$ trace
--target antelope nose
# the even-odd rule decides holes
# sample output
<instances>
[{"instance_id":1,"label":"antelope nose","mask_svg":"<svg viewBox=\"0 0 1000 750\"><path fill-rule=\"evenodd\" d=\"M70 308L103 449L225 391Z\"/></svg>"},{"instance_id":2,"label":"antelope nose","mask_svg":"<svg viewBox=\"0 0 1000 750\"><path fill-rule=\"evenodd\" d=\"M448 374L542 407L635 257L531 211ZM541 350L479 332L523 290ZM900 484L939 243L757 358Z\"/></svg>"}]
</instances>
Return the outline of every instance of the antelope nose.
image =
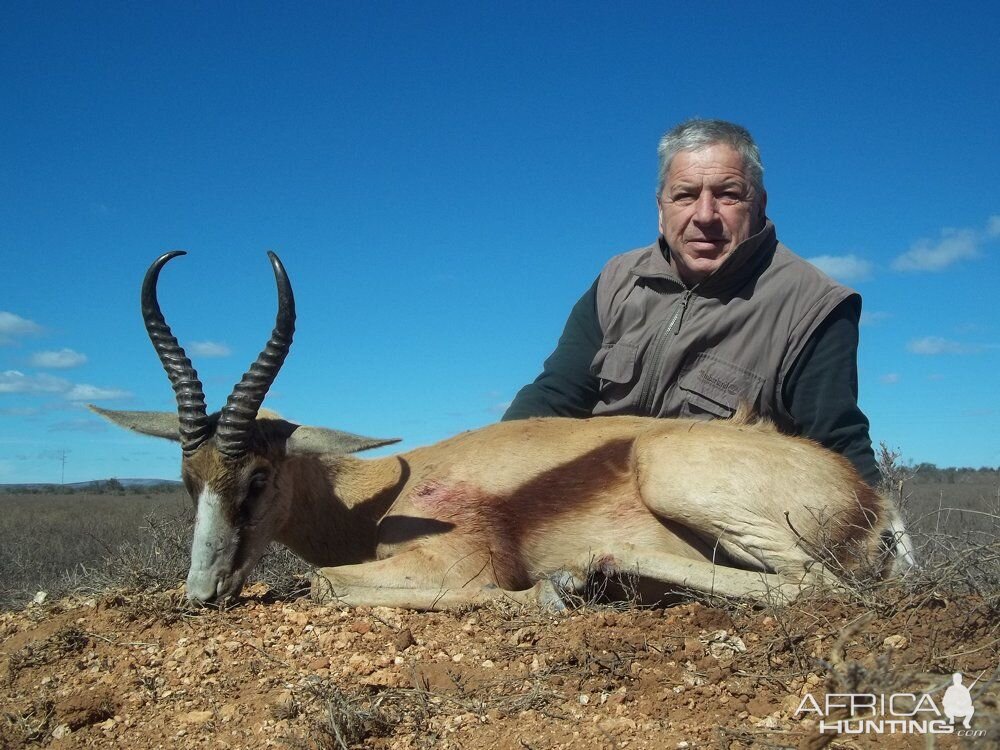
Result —
<instances>
[{"instance_id":1,"label":"antelope nose","mask_svg":"<svg viewBox=\"0 0 1000 750\"><path fill-rule=\"evenodd\" d=\"M186 591L188 599L195 602L204 603L211 603L215 601L218 595L218 583L209 576L203 574L192 572L188 577L186 583Z\"/></svg>"}]
</instances>

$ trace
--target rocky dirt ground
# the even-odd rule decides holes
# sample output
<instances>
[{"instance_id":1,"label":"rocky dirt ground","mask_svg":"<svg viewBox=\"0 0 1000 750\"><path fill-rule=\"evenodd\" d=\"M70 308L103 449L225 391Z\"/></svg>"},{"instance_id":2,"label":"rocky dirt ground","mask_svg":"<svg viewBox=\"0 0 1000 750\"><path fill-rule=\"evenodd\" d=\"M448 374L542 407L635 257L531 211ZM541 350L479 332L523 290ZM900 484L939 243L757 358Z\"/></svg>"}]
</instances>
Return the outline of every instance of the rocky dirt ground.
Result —
<instances>
[{"instance_id":1,"label":"rocky dirt ground","mask_svg":"<svg viewBox=\"0 0 1000 750\"><path fill-rule=\"evenodd\" d=\"M711 748L928 747L926 736L820 735L815 711L797 711L808 694L821 706L826 693L930 693L937 705L955 670L979 681L973 689L975 737L937 735L937 747L994 747L1000 745L998 709L998 603L973 595L949 597L930 591L879 598L878 604L816 599L785 608L715 607L696 601L658 610L587 608L557 615L501 606L458 613L420 613L379 608L344 609L303 599L276 599L257 583L239 604L225 611L189 609L180 590L153 593L122 593L29 606L24 611L0 614L0 748L353 748Z\"/></svg>"}]
</instances>

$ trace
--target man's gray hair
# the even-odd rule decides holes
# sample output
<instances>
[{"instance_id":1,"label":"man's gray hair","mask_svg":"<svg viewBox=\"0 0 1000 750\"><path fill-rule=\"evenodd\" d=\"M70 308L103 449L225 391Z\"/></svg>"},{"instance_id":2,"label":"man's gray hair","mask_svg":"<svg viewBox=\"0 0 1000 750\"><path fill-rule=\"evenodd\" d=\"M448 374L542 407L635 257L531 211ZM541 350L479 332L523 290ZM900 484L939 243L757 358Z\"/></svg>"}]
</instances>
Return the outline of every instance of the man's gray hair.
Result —
<instances>
[{"instance_id":1,"label":"man's gray hair","mask_svg":"<svg viewBox=\"0 0 1000 750\"><path fill-rule=\"evenodd\" d=\"M695 151L705 147L717 144L729 145L741 155L747 175L757 195L764 195L763 169L758 148L747 128L724 120L706 119L690 119L678 125L664 135L660 141L658 149L659 161L659 172L657 190L657 197L662 194L673 158L680 151Z\"/></svg>"}]
</instances>

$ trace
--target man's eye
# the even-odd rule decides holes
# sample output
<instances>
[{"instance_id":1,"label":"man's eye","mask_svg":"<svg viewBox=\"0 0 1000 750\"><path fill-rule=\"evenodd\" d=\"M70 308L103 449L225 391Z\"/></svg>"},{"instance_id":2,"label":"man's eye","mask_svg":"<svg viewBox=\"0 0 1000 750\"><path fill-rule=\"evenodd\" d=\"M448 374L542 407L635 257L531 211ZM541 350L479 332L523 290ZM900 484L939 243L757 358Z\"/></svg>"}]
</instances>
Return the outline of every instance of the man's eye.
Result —
<instances>
[{"instance_id":1,"label":"man's eye","mask_svg":"<svg viewBox=\"0 0 1000 750\"><path fill-rule=\"evenodd\" d=\"M720 203L727 205L734 205L741 202L743 200L743 196L739 192L733 191L726 191L719 198Z\"/></svg>"},{"instance_id":2,"label":"man's eye","mask_svg":"<svg viewBox=\"0 0 1000 750\"><path fill-rule=\"evenodd\" d=\"M671 202L677 205L684 206L693 204L695 201L695 196L690 193L681 193L671 197Z\"/></svg>"}]
</instances>

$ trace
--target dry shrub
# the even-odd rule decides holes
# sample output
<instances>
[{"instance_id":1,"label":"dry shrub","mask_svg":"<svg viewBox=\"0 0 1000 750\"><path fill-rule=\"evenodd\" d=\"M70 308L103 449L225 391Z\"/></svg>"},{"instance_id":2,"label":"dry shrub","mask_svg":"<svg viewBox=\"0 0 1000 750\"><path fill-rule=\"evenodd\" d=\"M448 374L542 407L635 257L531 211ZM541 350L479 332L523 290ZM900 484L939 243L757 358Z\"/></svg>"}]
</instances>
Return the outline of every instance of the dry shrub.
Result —
<instances>
[{"instance_id":1,"label":"dry shrub","mask_svg":"<svg viewBox=\"0 0 1000 750\"><path fill-rule=\"evenodd\" d=\"M21 670L28 668L51 663L67 655L78 653L84 649L89 641L87 634L75 625L61 629L45 640L40 642L33 642L10 654L8 661L8 671L7 678L9 682L13 682Z\"/></svg>"},{"instance_id":2,"label":"dry shrub","mask_svg":"<svg viewBox=\"0 0 1000 750\"><path fill-rule=\"evenodd\" d=\"M385 702L386 695L370 698L347 694L332 685L326 692L324 718L315 725L318 735L317 739L320 750L347 750L351 747L365 742L370 739L388 736L404 718L402 708L399 702L390 700Z\"/></svg>"},{"instance_id":3,"label":"dry shrub","mask_svg":"<svg viewBox=\"0 0 1000 750\"><path fill-rule=\"evenodd\" d=\"M28 707L19 711L3 711L0 715L0 750L12 750L25 747L31 744L42 743L49 738L54 716L54 705L52 701L40 699L32 702Z\"/></svg>"},{"instance_id":4,"label":"dry shrub","mask_svg":"<svg viewBox=\"0 0 1000 750\"><path fill-rule=\"evenodd\" d=\"M270 596L280 599L289 599L298 598L309 593L311 567L304 561L296 556L284 546L274 543L267 550L251 574L251 581L260 581L268 587Z\"/></svg>"}]
</instances>

